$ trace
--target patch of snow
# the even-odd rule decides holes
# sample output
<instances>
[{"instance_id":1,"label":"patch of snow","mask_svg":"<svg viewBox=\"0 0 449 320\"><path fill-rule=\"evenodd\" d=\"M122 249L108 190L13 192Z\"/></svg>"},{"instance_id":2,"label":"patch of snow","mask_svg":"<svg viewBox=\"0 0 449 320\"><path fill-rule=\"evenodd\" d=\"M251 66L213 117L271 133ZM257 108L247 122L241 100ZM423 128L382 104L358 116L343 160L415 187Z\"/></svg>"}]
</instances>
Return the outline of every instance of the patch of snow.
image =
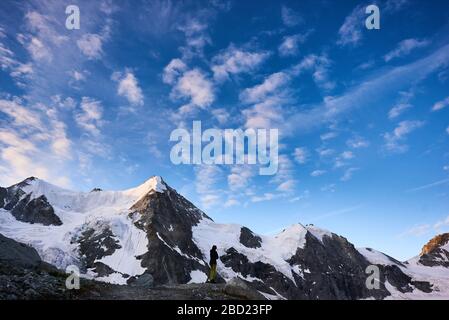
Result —
<instances>
[{"instance_id":1,"label":"patch of snow","mask_svg":"<svg viewBox=\"0 0 449 320\"><path fill-rule=\"evenodd\" d=\"M203 271L197 270L192 270L190 274L191 280L187 283L205 283L208 277Z\"/></svg>"},{"instance_id":2,"label":"patch of snow","mask_svg":"<svg viewBox=\"0 0 449 320\"><path fill-rule=\"evenodd\" d=\"M137 228L131 220L126 216L121 215L110 222L110 227L113 234L118 241L121 248L116 250L110 255L104 257L97 261L104 263L116 271L133 276L143 274L146 269L141 266L141 261L135 257L144 254L147 250L148 241L147 240L146 233L142 230Z\"/></svg>"},{"instance_id":3,"label":"patch of snow","mask_svg":"<svg viewBox=\"0 0 449 320\"><path fill-rule=\"evenodd\" d=\"M125 285L127 284L127 279L123 277L123 275L119 273L112 273L107 276L99 277L95 278L95 280L114 284Z\"/></svg>"},{"instance_id":4,"label":"patch of snow","mask_svg":"<svg viewBox=\"0 0 449 320\"><path fill-rule=\"evenodd\" d=\"M373 264L384 265L398 265L393 261L388 257L388 256L383 253L370 248L357 248L358 252L364 256L369 262Z\"/></svg>"},{"instance_id":5,"label":"patch of snow","mask_svg":"<svg viewBox=\"0 0 449 320\"><path fill-rule=\"evenodd\" d=\"M332 238L332 234L331 232L324 229L322 229L312 225L307 225L305 228L314 236L319 240L322 242L323 242L323 237L326 236Z\"/></svg>"}]
</instances>

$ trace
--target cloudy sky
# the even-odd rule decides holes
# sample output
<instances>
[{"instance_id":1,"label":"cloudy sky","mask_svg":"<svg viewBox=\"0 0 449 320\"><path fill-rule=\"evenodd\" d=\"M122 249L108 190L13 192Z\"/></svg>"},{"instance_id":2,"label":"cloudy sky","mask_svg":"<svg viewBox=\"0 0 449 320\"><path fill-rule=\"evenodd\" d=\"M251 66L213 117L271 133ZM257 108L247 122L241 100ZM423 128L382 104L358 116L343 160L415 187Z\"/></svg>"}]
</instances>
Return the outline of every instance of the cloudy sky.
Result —
<instances>
[{"instance_id":1,"label":"cloudy sky","mask_svg":"<svg viewBox=\"0 0 449 320\"><path fill-rule=\"evenodd\" d=\"M449 229L449 2L442 0L423 1L401 0L374 1L380 8L381 30L365 29L365 7L374 2L354 1L192 1L149 0L145 1L22 1L2 0L0 7L0 185L9 186L29 176L36 176L58 185L78 190L102 189L122 189L137 185L153 175L158 175L218 221L244 224L260 233L274 233L293 223L312 223L347 237L357 246L375 247L402 260L416 255L424 243L435 234ZM177 128L191 128L193 120L201 120L204 128L275 128L280 130L280 167L276 176L258 176L258 166L238 165L219 166L189 165L174 166L170 161L170 132ZM66 5L75 4L80 7L81 27L78 31L65 29Z\"/></svg>"}]
</instances>

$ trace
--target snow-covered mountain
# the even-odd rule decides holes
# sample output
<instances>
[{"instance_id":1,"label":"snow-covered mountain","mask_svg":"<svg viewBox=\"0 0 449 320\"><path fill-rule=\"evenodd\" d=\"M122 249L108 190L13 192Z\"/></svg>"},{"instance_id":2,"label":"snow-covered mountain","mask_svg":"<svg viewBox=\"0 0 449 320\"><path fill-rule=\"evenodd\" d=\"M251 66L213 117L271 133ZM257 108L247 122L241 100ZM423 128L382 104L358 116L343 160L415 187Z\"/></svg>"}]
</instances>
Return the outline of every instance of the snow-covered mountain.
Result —
<instances>
[{"instance_id":1,"label":"snow-covered mountain","mask_svg":"<svg viewBox=\"0 0 449 320\"><path fill-rule=\"evenodd\" d=\"M311 225L294 224L274 236L257 235L247 228L236 224L218 224L164 182L161 177L152 177L140 186L125 191L105 191L95 189L88 193L65 190L39 179L31 178L7 188L0 188L0 234L33 247L44 261L62 269L73 264L79 266L85 276L109 283L151 285L187 283L200 283L206 281L208 270L209 251L213 244L217 245L220 258L218 265L219 281L228 281L238 276L269 299L320 299L449 298L449 237L436 240L419 256L406 262L400 262L384 254L368 248L357 249L343 237ZM366 267L374 264L380 268L380 289L371 290L366 287Z\"/></svg>"}]
</instances>

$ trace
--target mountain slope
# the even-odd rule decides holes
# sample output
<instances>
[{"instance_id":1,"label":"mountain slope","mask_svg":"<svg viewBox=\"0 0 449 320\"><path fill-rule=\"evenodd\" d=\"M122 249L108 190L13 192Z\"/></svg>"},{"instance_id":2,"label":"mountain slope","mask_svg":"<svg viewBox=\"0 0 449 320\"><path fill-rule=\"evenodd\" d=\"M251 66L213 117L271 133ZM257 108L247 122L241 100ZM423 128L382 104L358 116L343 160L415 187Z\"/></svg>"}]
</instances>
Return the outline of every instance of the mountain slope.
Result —
<instances>
[{"instance_id":1,"label":"mountain slope","mask_svg":"<svg viewBox=\"0 0 449 320\"><path fill-rule=\"evenodd\" d=\"M425 265L427 253L420 260L402 263L371 249L357 249L343 237L311 225L293 225L274 236L257 235L245 227L233 224L218 224L169 186L159 177L152 177L137 188L121 191L103 191L97 188L89 192L76 192L59 188L39 179L31 178L8 188L0 188L0 234L29 245L36 249L43 260L61 269L73 264L78 266L86 277L109 283L150 286L201 283L207 280L209 251L213 244L217 245L220 258L218 264L219 282L229 281L237 277L244 280L248 285L270 299L373 299L421 297L449 296L449 288L443 286L449 275L449 269L443 264ZM365 283L368 275L364 272L370 264L378 265L381 272L379 290L369 290ZM442 253L434 248L433 252Z\"/></svg>"}]
</instances>

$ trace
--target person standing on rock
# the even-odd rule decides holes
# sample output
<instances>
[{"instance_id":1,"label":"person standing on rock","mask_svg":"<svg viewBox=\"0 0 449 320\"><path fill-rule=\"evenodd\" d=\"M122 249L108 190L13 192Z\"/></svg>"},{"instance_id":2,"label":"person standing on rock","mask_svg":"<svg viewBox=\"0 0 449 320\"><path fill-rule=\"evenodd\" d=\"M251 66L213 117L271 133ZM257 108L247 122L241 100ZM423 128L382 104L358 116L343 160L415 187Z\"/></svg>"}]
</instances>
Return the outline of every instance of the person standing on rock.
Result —
<instances>
[{"instance_id":1,"label":"person standing on rock","mask_svg":"<svg viewBox=\"0 0 449 320\"><path fill-rule=\"evenodd\" d=\"M215 283L216 281L216 277L217 273L216 271L218 256L217 249L216 245L213 245L212 249L210 251L210 273L207 282L211 283Z\"/></svg>"}]
</instances>

